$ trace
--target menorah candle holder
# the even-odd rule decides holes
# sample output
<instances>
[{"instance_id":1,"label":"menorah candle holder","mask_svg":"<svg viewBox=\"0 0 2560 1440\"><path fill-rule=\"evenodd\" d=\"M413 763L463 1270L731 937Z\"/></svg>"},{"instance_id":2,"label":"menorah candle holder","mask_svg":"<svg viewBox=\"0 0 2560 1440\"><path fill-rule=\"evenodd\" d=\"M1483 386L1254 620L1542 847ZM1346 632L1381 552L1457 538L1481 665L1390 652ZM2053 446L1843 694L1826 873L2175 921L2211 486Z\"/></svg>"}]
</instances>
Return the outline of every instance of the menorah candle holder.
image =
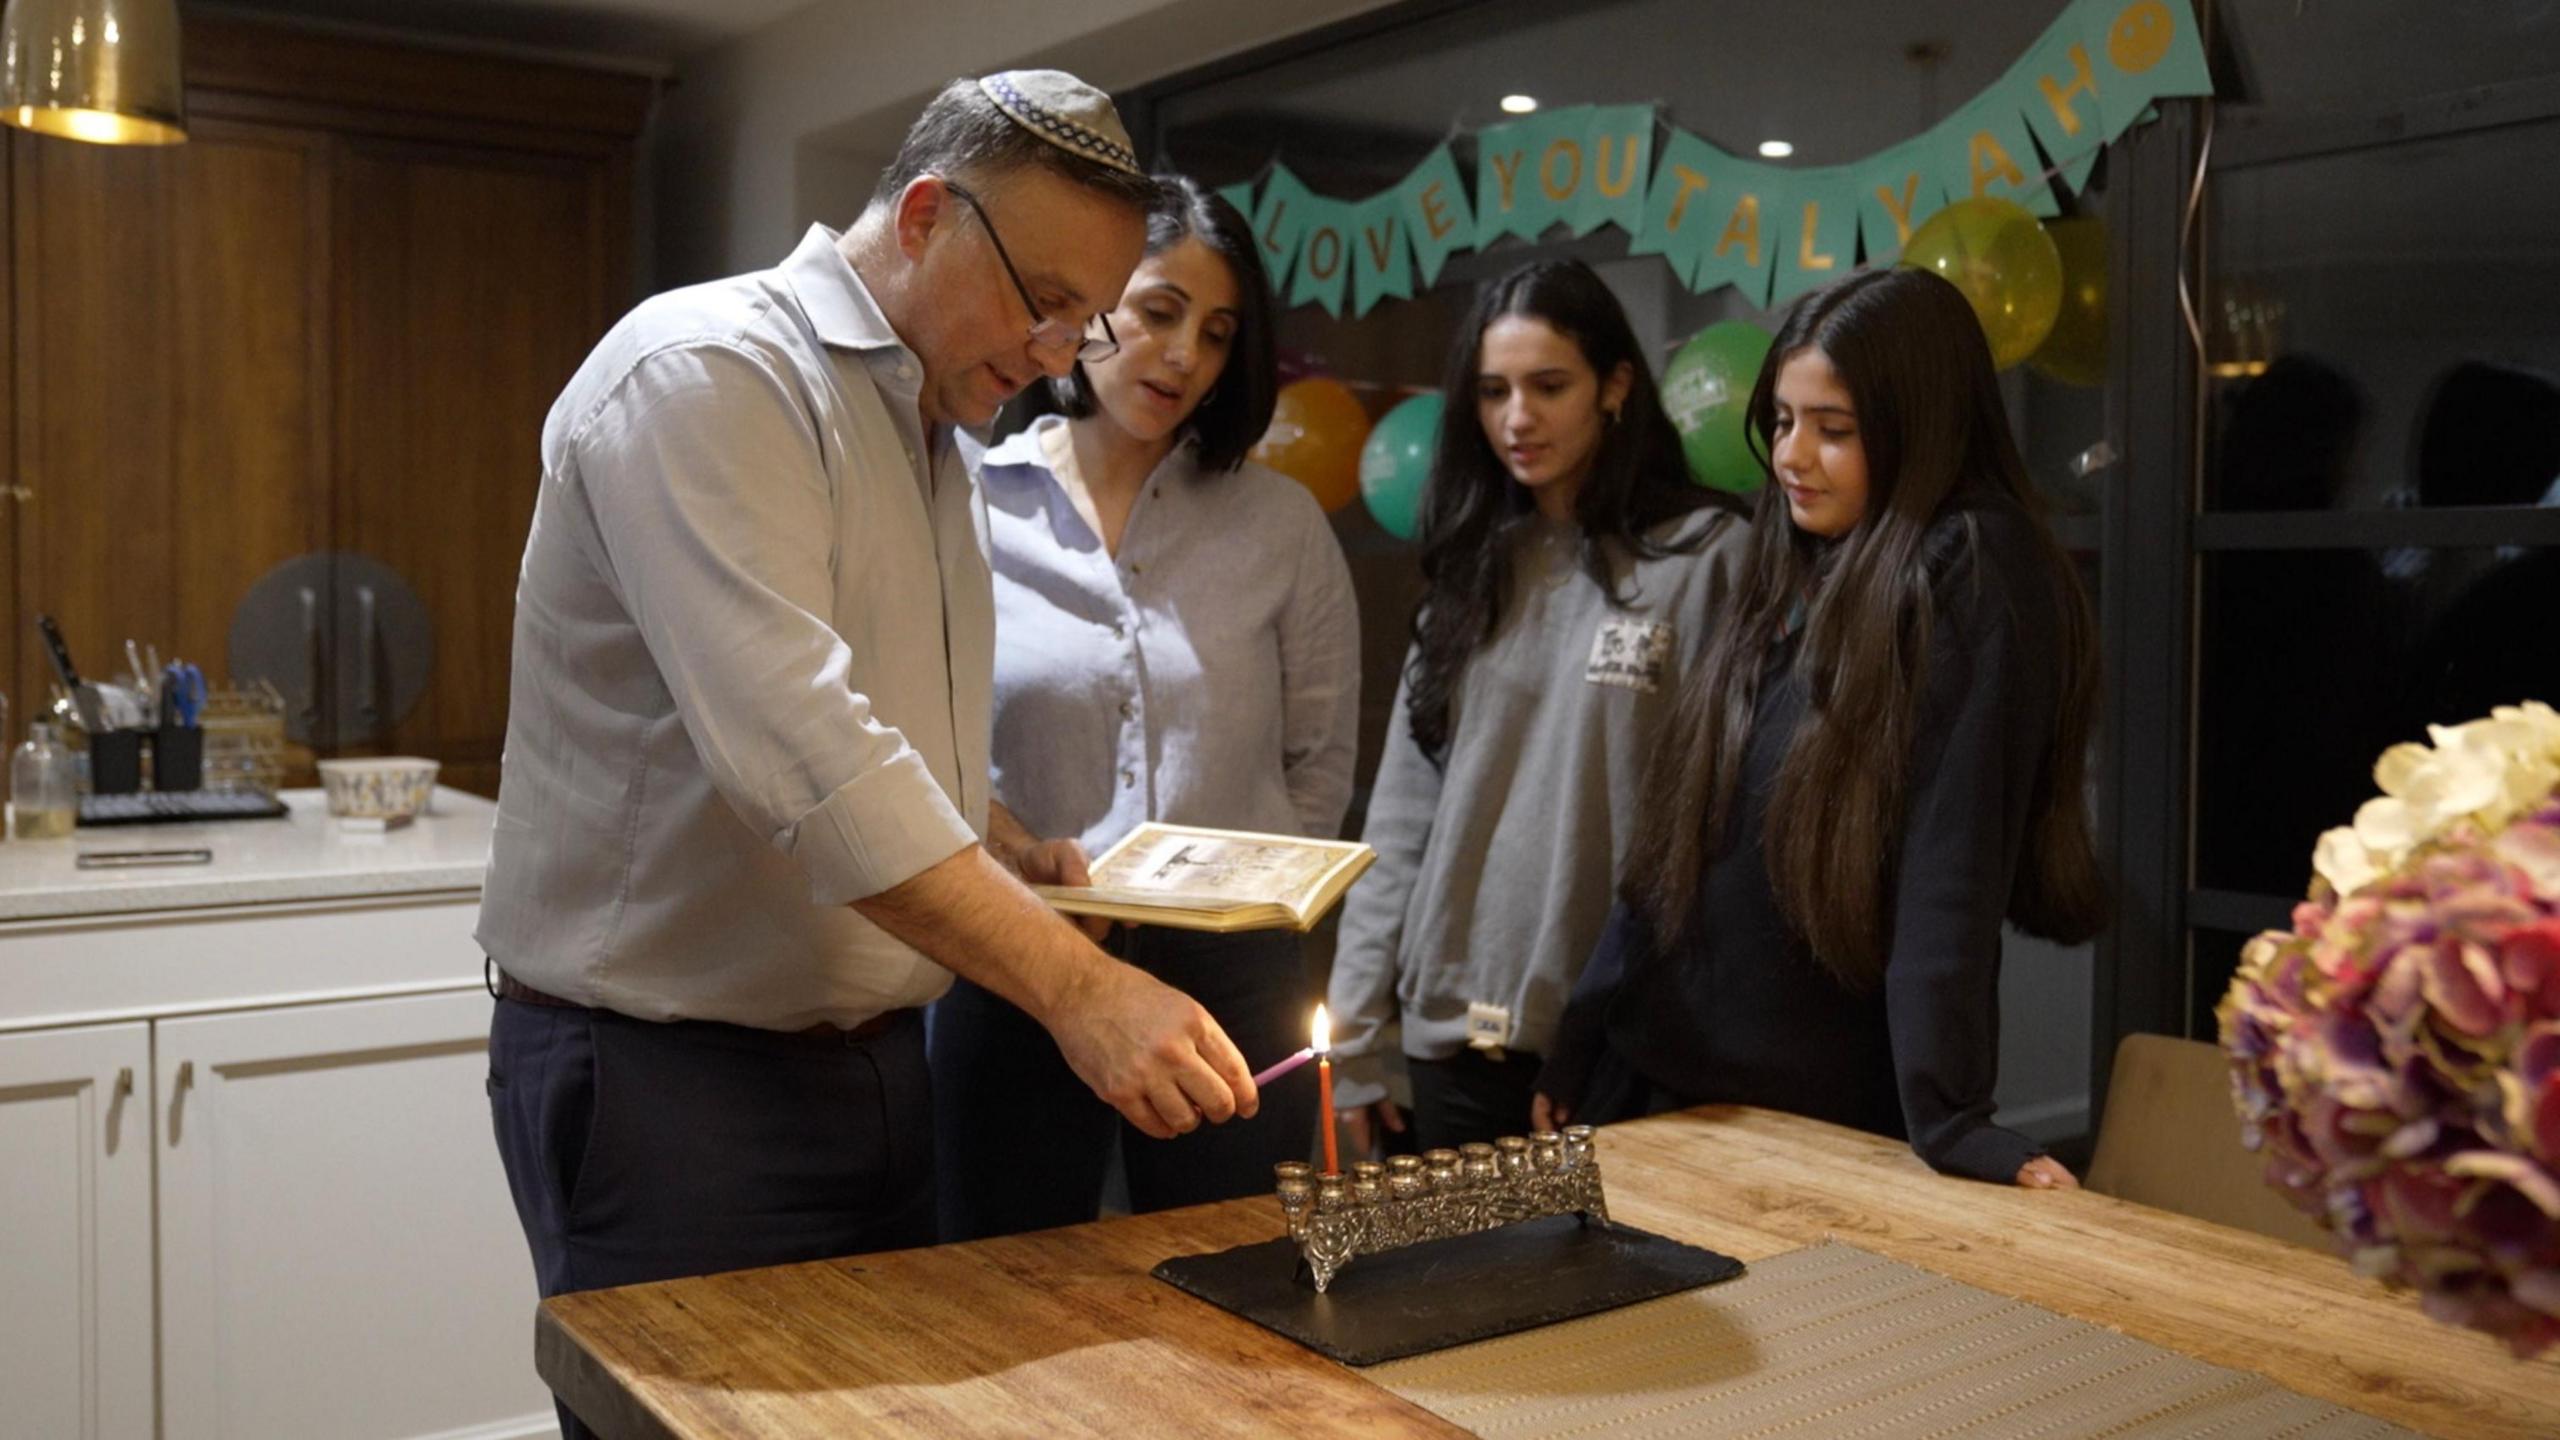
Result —
<instances>
[{"instance_id":1,"label":"menorah candle holder","mask_svg":"<svg viewBox=\"0 0 2560 1440\"><path fill-rule=\"evenodd\" d=\"M1578 1125L1526 1137L1507 1136L1495 1141L1353 1164L1349 1174L1317 1175L1306 1161L1277 1164L1277 1195L1293 1239L1319 1293L1355 1257L1566 1213L1606 1225L1608 1219L1593 1129Z\"/></svg>"}]
</instances>

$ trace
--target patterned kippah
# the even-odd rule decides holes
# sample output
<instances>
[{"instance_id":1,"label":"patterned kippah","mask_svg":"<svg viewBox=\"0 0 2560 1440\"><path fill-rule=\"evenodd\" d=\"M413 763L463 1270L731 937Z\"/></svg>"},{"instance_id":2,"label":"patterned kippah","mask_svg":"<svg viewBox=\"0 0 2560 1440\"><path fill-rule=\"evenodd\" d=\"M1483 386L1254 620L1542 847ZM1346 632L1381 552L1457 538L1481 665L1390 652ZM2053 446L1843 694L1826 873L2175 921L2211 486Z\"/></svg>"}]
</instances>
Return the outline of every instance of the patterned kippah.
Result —
<instances>
[{"instance_id":1,"label":"patterned kippah","mask_svg":"<svg viewBox=\"0 0 2560 1440\"><path fill-rule=\"evenodd\" d=\"M1108 96L1069 73L1055 70L1014 70L981 78L977 83L990 100L1019 125L1060 148L1129 174L1143 176L1128 136Z\"/></svg>"}]
</instances>

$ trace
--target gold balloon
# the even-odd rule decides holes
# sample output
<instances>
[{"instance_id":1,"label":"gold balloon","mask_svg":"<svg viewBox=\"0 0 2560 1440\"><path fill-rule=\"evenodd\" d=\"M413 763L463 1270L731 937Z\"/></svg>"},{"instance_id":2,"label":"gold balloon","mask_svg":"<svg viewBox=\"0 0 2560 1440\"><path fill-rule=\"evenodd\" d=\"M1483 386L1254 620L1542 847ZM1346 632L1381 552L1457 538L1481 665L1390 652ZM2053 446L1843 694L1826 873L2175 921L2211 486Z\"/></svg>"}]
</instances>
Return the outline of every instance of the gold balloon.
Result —
<instances>
[{"instance_id":1,"label":"gold balloon","mask_svg":"<svg viewBox=\"0 0 2560 1440\"><path fill-rule=\"evenodd\" d=\"M2054 243L2030 212L2013 202L1992 196L1956 201L1937 212L1914 232L1901 254L1901 265L1931 270L1958 286L1980 320L1997 368L2007 369L2035 352L2053 327L2062 303L2062 262Z\"/></svg>"},{"instance_id":2,"label":"gold balloon","mask_svg":"<svg viewBox=\"0 0 2560 1440\"><path fill-rule=\"evenodd\" d=\"M1279 390L1270 427L1251 451L1251 458L1299 481L1313 493L1327 512L1338 510L1359 496L1360 456L1372 422L1363 405L1344 384L1328 377L1311 377L1292 382Z\"/></svg>"},{"instance_id":3,"label":"gold balloon","mask_svg":"<svg viewBox=\"0 0 2560 1440\"><path fill-rule=\"evenodd\" d=\"M2090 388L2102 384L2106 375L2108 326L2106 306L2108 267L2106 232L2102 221L2092 215L2049 221L2044 225L2061 259L2063 277L2061 307L2048 337L2029 359L2030 368L2061 382Z\"/></svg>"}]
</instances>

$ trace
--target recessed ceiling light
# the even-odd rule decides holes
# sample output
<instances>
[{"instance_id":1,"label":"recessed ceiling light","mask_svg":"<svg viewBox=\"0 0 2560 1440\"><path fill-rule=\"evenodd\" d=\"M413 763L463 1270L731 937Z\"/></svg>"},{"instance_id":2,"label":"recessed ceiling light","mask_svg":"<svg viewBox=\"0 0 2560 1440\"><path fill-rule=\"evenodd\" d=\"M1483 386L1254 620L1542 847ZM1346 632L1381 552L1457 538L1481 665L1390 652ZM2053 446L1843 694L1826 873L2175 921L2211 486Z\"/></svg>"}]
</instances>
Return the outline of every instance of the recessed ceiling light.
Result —
<instances>
[{"instance_id":1,"label":"recessed ceiling light","mask_svg":"<svg viewBox=\"0 0 2560 1440\"><path fill-rule=\"evenodd\" d=\"M1534 112L1538 107L1538 102L1534 97L1524 94L1511 94L1503 97L1500 102L1500 107L1504 112L1512 114L1526 114Z\"/></svg>"},{"instance_id":2,"label":"recessed ceiling light","mask_svg":"<svg viewBox=\"0 0 2560 1440\"><path fill-rule=\"evenodd\" d=\"M1775 159L1789 157L1794 153L1794 147L1789 141L1771 139L1760 142L1758 152L1762 157Z\"/></svg>"}]
</instances>

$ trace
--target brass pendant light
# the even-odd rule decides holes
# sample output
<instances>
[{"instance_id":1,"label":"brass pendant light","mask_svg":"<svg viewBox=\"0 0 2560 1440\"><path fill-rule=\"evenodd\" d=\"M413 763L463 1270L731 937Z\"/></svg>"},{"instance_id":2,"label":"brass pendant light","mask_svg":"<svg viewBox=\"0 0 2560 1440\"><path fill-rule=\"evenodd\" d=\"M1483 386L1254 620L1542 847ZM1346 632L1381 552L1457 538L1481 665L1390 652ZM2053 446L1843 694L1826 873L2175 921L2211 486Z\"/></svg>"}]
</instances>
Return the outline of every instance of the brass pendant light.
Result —
<instances>
[{"instance_id":1,"label":"brass pendant light","mask_svg":"<svg viewBox=\"0 0 2560 1440\"><path fill-rule=\"evenodd\" d=\"M0 121L44 134L108 144L171 144L186 139L177 0L8 0L0 20Z\"/></svg>"}]
</instances>

